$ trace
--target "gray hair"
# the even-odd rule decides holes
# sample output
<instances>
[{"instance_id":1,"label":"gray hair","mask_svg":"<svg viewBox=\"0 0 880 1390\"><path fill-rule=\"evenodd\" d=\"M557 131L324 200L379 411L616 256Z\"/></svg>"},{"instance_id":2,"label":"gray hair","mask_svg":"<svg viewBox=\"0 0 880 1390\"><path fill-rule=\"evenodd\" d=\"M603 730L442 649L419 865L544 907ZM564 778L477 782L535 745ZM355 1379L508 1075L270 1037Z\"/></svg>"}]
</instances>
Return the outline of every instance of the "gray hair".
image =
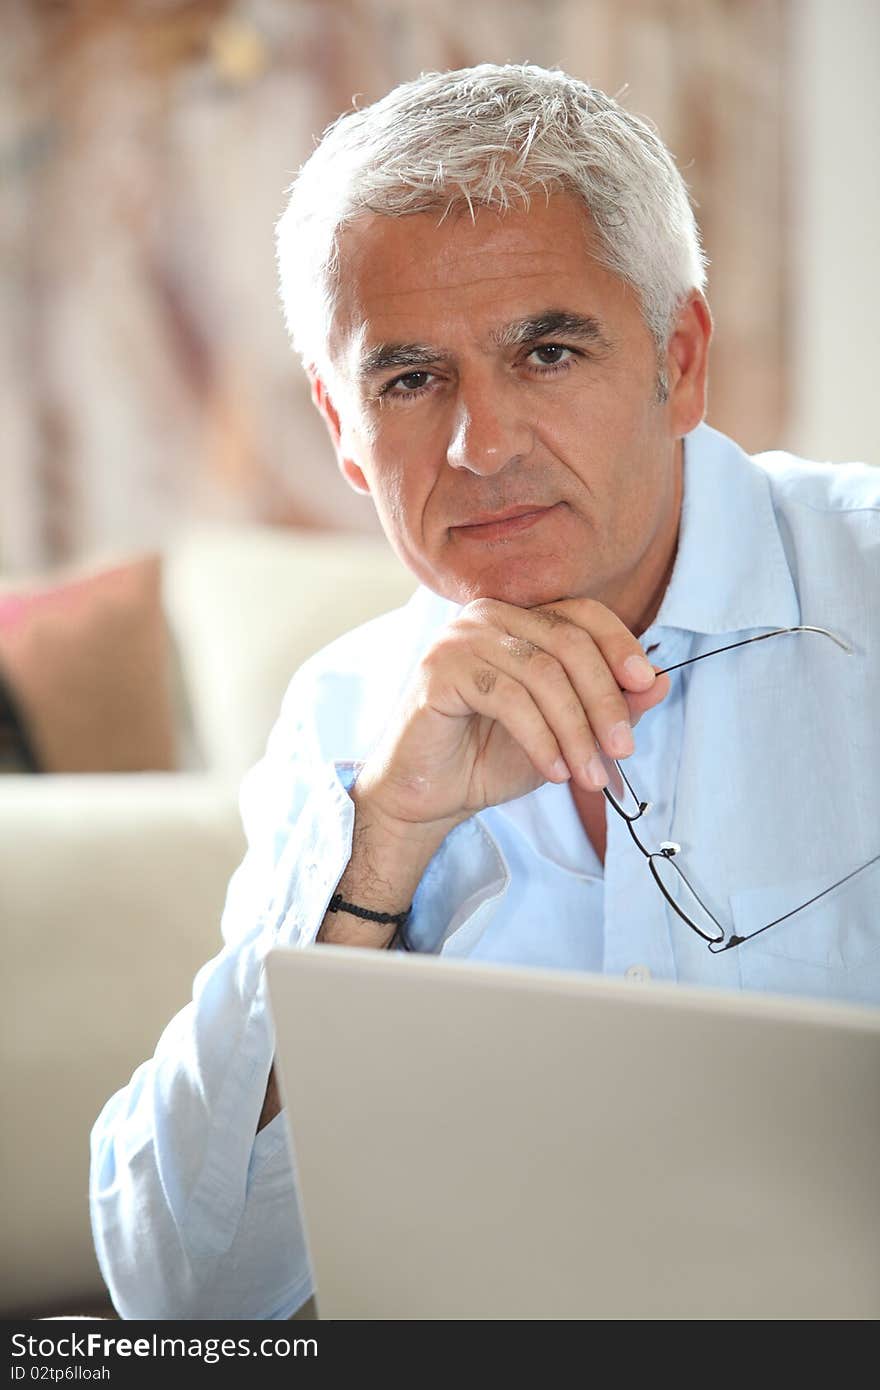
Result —
<instances>
[{"instance_id":1,"label":"gray hair","mask_svg":"<svg viewBox=\"0 0 880 1390\"><path fill-rule=\"evenodd\" d=\"M581 198L598 234L603 264L637 290L645 321L660 351L665 347L677 310L690 292L705 285L705 260L686 186L657 131L602 92L562 72L531 65L483 65L451 72L424 74L363 109L347 113L332 123L290 187L288 204L275 229L282 304L293 343L306 364L328 373L327 340L334 308L340 231L365 211L396 217L436 209L443 215L456 205L491 207L502 211L516 203L527 206L534 190L572 192Z\"/></svg>"}]
</instances>

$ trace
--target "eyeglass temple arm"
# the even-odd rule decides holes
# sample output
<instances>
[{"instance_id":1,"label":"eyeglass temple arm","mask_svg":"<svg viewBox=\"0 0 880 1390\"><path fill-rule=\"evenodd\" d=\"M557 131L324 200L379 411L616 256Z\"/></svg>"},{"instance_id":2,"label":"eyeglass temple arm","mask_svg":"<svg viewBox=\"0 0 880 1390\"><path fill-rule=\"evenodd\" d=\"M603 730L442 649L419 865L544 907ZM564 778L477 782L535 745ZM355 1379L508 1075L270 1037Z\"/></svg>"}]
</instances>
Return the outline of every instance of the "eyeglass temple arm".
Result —
<instances>
[{"instance_id":1,"label":"eyeglass temple arm","mask_svg":"<svg viewBox=\"0 0 880 1390\"><path fill-rule=\"evenodd\" d=\"M847 654L852 654L853 648L841 637L826 629L810 625L800 625L787 628L780 628L709 651L657 671L657 674L666 674L714 655L746 645L782 635L801 632L811 632L826 636Z\"/></svg>"}]
</instances>

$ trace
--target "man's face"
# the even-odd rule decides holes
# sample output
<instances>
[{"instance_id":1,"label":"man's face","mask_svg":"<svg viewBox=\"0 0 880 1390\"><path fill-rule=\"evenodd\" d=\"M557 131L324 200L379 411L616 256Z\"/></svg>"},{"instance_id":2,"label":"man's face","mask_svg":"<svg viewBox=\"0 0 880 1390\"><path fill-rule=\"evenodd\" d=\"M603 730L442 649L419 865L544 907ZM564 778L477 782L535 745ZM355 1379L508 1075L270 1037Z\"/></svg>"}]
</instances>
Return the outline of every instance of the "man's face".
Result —
<instances>
[{"instance_id":1,"label":"man's face","mask_svg":"<svg viewBox=\"0 0 880 1390\"><path fill-rule=\"evenodd\" d=\"M395 218L370 214L347 228L341 240L340 287L329 350L336 376L329 411L343 471L354 486L370 491L386 534L401 558L428 587L459 602L488 596L526 607L565 596L598 598L633 625L666 579L675 548L680 504L680 438L701 416L683 419L681 398L691 345L667 355L671 399L659 402L657 352L633 291L591 256L583 208L572 196L557 193L547 201L536 194L530 210L454 212L441 223L435 212Z\"/></svg>"}]
</instances>

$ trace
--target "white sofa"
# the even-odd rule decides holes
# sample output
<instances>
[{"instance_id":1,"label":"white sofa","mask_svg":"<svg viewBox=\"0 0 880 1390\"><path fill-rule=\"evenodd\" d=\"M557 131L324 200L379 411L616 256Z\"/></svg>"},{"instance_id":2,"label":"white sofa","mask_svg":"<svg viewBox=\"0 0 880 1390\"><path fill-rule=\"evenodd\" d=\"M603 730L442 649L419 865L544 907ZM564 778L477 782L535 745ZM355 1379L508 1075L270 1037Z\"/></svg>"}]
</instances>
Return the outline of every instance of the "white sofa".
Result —
<instances>
[{"instance_id":1,"label":"white sofa","mask_svg":"<svg viewBox=\"0 0 880 1390\"><path fill-rule=\"evenodd\" d=\"M193 974L219 947L219 920L227 882L244 849L236 799L242 773L260 756L289 678L305 657L341 632L406 600L416 584L379 537L212 526L180 537L164 556L164 601L182 672L181 722L187 769L181 772L101 775L8 775L0 778L0 936L4 955L2 1027L4 1117L0 1164L3 1220L0 1315L48 1315L102 1307L106 1296L92 1249L87 1203L88 1133L103 1103L152 1052L165 1023L188 1001Z\"/></svg>"}]
</instances>

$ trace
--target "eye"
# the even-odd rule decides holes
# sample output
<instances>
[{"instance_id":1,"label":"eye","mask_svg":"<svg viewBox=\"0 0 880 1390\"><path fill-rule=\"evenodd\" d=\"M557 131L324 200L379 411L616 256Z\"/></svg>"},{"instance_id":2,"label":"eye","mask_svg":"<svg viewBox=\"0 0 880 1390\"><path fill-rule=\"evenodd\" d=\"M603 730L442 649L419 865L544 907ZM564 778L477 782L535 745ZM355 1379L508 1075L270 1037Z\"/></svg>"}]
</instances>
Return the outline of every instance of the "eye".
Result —
<instances>
[{"instance_id":1,"label":"eye","mask_svg":"<svg viewBox=\"0 0 880 1390\"><path fill-rule=\"evenodd\" d=\"M432 373L422 370L415 370L406 373L386 383L381 390L381 396L409 396L421 393L428 385L432 377Z\"/></svg>"},{"instance_id":2,"label":"eye","mask_svg":"<svg viewBox=\"0 0 880 1390\"><path fill-rule=\"evenodd\" d=\"M546 343L533 348L527 356L531 359L536 359L533 364L539 367L550 368L561 366L573 356L573 350L561 344L551 343Z\"/></svg>"}]
</instances>

